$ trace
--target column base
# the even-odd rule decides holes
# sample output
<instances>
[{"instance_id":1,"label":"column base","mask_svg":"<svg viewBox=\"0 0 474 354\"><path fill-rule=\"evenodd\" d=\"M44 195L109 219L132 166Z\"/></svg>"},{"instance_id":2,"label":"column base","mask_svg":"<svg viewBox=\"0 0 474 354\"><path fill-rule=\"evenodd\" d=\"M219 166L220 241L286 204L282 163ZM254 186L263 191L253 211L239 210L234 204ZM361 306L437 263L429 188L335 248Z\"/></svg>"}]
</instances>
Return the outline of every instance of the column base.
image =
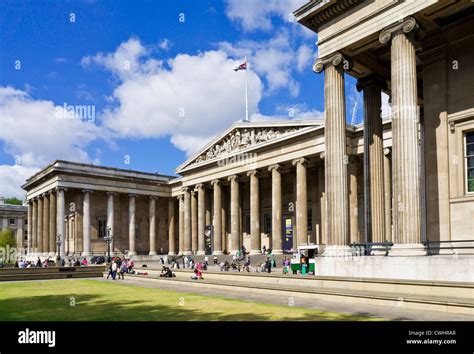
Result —
<instances>
[{"instance_id":1,"label":"column base","mask_svg":"<svg viewBox=\"0 0 474 354\"><path fill-rule=\"evenodd\" d=\"M281 249L275 249L277 250L272 250L272 254L275 255L279 255L283 254L283 250Z\"/></svg>"},{"instance_id":2,"label":"column base","mask_svg":"<svg viewBox=\"0 0 474 354\"><path fill-rule=\"evenodd\" d=\"M180 256L182 256L184 254L183 251L179 251L177 255Z\"/></svg>"},{"instance_id":3,"label":"column base","mask_svg":"<svg viewBox=\"0 0 474 354\"><path fill-rule=\"evenodd\" d=\"M185 251L184 250L183 255L193 255L193 252L191 251Z\"/></svg>"},{"instance_id":4,"label":"column base","mask_svg":"<svg viewBox=\"0 0 474 354\"><path fill-rule=\"evenodd\" d=\"M322 254L323 257L351 257L353 256L351 247L349 246L331 245L333 246L326 246Z\"/></svg>"},{"instance_id":5,"label":"column base","mask_svg":"<svg viewBox=\"0 0 474 354\"><path fill-rule=\"evenodd\" d=\"M92 253L90 252L82 252L81 256L84 257L91 257L92 255Z\"/></svg>"},{"instance_id":6,"label":"column base","mask_svg":"<svg viewBox=\"0 0 474 354\"><path fill-rule=\"evenodd\" d=\"M197 251L196 255L199 256L204 256L205 255L205 251Z\"/></svg>"},{"instance_id":7,"label":"column base","mask_svg":"<svg viewBox=\"0 0 474 354\"><path fill-rule=\"evenodd\" d=\"M389 252L389 256L426 256L427 252L426 247L422 244L395 244L391 249Z\"/></svg>"},{"instance_id":8,"label":"column base","mask_svg":"<svg viewBox=\"0 0 474 354\"><path fill-rule=\"evenodd\" d=\"M219 255L223 255L224 254L223 251L214 251L212 255L216 256Z\"/></svg>"},{"instance_id":9,"label":"column base","mask_svg":"<svg viewBox=\"0 0 474 354\"><path fill-rule=\"evenodd\" d=\"M150 251L148 255L151 256L156 256L157 254L157 252L155 251Z\"/></svg>"},{"instance_id":10,"label":"column base","mask_svg":"<svg viewBox=\"0 0 474 354\"><path fill-rule=\"evenodd\" d=\"M174 252L168 252L168 256L176 256L176 253Z\"/></svg>"},{"instance_id":11,"label":"column base","mask_svg":"<svg viewBox=\"0 0 474 354\"><path fill-rule=\"evenodd\" d=\"M129 257L138 255L137 254L137 252L133 251L129 251L127 255Z\"/></svg>"},{"instance_id":12,"label":"column base","mask_svg":"<svg viewBox=\"0 0 474 354\"><path fill-rule=\"evenodd\" d=\"M48 255L49 257L54 258L56 257L56 253L54 252L49 252Z\"/></svg>"},{"instance_id":13,"label":"column base","mask_svg":"<svg viewBox=\"0 0 474 354\"><path fill-rule=\"evenodd\" d=\"M254 255L262 254L261 250L250 250L250 254L251 256Z\"/></svg>"}]
</instances>

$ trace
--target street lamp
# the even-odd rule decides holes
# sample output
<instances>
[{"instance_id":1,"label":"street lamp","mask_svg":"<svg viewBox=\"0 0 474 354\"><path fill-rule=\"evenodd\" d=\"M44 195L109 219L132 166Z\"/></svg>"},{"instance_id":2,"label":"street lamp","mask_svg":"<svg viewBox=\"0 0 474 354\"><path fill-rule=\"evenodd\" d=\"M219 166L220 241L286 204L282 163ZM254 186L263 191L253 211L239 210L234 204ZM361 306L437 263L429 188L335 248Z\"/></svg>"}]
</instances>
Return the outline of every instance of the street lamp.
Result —
<instances>
[{"instance_id":1,"label":"street lamp","mask_svg":"<svg viewBox=\"0 0 474 354\"><path fill-rule=\"evenodd\" d=\"M62 242L61 238L61 234L58 233L57 236L56 244L57 248L57 261L60 261L61 260L60 249Z\"/></svg>"},{"instance_id":2,"label":"street lamp","mask_svg":"<svg viewBox=\"0 0 474 354\"><path fill-rule=\"evenodd\" d=\"M111 229L112 228L108 227L106 229L106 235L104 238L104 240L107 244L107 254L108 256L107 261L110 262L110 246L113 240L113 237L111 233Z\"/></svg>"}]
</instances>

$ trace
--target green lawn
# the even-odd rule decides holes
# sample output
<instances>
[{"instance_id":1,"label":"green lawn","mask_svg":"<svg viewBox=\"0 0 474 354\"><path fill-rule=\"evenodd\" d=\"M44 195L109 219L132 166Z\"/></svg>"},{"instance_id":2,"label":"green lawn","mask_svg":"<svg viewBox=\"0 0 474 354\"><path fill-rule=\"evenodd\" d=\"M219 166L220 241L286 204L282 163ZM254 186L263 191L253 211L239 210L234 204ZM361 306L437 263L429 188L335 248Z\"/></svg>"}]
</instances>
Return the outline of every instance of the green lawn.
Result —
<instances>
[{"instance_id":1,"label":"green lawn","mask_svg":"<svg viewBox=\"0 0 474 354\"><path fill-rule=\"evenodd\" d=\"M190 321L288 320L372 320L372 318L312 310L287 306L279 306L236 300L163 290L88 279L89 280L61 280L0 283L0 320L20 321L37 320L95 320L99 321L124 320Z\"/></svg>"}]
</instances>

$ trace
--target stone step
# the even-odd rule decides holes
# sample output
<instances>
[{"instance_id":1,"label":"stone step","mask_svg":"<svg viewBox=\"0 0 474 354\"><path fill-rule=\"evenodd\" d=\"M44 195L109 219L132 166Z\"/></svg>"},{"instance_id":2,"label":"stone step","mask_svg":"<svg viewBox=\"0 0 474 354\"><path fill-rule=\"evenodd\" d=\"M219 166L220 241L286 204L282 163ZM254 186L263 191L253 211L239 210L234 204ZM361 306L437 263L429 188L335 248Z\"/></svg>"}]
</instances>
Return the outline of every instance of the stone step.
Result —
<instances>
[{"instance_id":1,"label":"stone step","mask_svg":"<svg viewBox=\"0 0 474 354\"><path fill-rule=\"evenodd\" d=\"M445 297L400 293L379 292L336 288L321 288L298 286L299 287L277 284L249 283L244 281L208 279L205 274L203 280L193 280L180 276L173 278L161 278L150 275L128 275L145 281L162 282L171 282L186 287L201 287L236 291L252 293L273 294L279 296L310 298L317 298L323 300L343 302L348 302L354 304L361 303L374 305L398 307L421 310L434 311L474 315L474 298L463 299L455 298L451 299Z\"/></svg>"}]
</instances>

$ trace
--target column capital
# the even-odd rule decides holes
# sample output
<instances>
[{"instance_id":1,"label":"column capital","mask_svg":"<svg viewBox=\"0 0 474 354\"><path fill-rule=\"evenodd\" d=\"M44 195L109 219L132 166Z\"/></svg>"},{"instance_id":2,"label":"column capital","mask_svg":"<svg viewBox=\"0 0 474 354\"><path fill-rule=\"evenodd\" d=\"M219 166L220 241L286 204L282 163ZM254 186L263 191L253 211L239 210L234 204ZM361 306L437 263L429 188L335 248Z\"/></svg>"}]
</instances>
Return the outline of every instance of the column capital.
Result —
<instances>
[{"instance_id":1,"label":"column capital","mask_svg":"<svg viewBox=\"0 0 474 354\"><path fill-rule=\"evenodd\" d=\"M260 172L257 170L250 170L252 171L248 171L246 174L248 177L253 176L259 177L260 176Z\"/></svg>"},{"instance_id":2,"label":"column capital","mask_svg":"<svg viewBox=\"0 0 474 354\"><path fill-rule=\"evenodd\" d=\"M416 21L413 17L409 16L402 20L384 28L381 32L379 36L379 41L384 44L389 42L395 34L400 33L408 34L418 27L418 25Z\"/></svg>"},{"instance_id":3,"label":"column capital","mask_svg":"<svg viewBox=\"0 0 474 354\"><path fill-rule=\"evenodd\" d=\"M384 155L387 156L391 153L391 148L384 148L383 151Z\"/></svg>"},{"instance_id":4,"label":"column capital","mask_svg":"<svg viewBox=\"0 0 474 354\"><path fill-rule=\"evenodd\" d=\"M297 158L299 159L295 159L292 161L292 165L295 166L299 164L306 164L307 162L308 161L304 158Z\"/></svg>"},{"instance_id":5,"label":"column capital","mask_svg":"<svg viewBox=\"0 0 474 354\"><path fill-rule=\"evenodd\" d=\"M270 165L268 168L268 171L271 172L274 170L276 170L277 171L281 169L281 165L277 164L272 164L274 165Z\"/></svg>"},{"instance_id":6,"label":"column capital","mask_svg":"<svg viewBox=\"0 0 474 354\"><path fill-rule=\"evenodd\" d=\"M365 89L366 87L371 86L375 86L380 88L381 89L385 89L387 88L386 81L379 77L380 76L373 75L369 75L365 77L358 79L356 86L356 87L359 92Z\"/></svg>"},{"instance_id":7,"label":"column capital","mask_svg":"<svg viewBox=\"0 0 474 354\"><path fill-rule=\"evenodd\" d=\"M82 192L85 193L93 193L93 191L89 189L82 189Z\"/></svg>"},{"instance_id":8,"label":"column capital","mask_svg":"<svg viewBox=\"0 0 474 354\"><path fill-rule=\"evenodd\" d=\"M231 182L234 181L238 182L239 180L239 176L237 175L230 175L232 176L228 176L227 179L227 180Z\"/></svg>"},{"instance_id":9,"label":"column capital","mask_svg":"<svg viewBox=\"0 0 474 354\"><path fill-rule=\"evenodd\" d=\"M133 193L128 193L128 197L131 198L136 198L137 196L137 194Z\"/></svg>"},{"instance_id":10,"label":"column capital","mask_svg":"<svg viewBox=\"0 0 474 354\"><path fill-rule=\"evenodd\" d=\"M182 187L181 191L184 193L189 193L190 192L190 188L188 187Z\"/></svg>"},{"instance_id":11,"label":"column capital","mask_svg":"<svg viewBox=\"0 0 474 354\"><path fill-rule=\"evenodd\" d=\"M181 201L184 197L184 195L182 194L179 195L175 197L179 200L177 201Z\"/></svg>"},{"instance_id":12,"label":"column capital","mask_svg":"<svg viewBox=\"0 0 474 354\"><path fill-rule=\"evenodd\" d=\"M331 66L338 67L340 66L343 70L348 71L352 68L352 64L353 64L351 60L343 56L339 51L328 56L322 58L318 58L313 65L313 71L316 73L321 73L326 67Z\"/></svg>"},{"instance_id":13,"label":"column capital","mask_svg":"<svg viewBox=\"0 0 474 354\"><path fill-rule=\"evenodd\" d=\"M58 185L55 189L56 192L63 191L67 191L68 189L67 187L59 186Z\"/></svg>"},{"instance_id":14,"label":"column capital","mask_svg":"<svg viewBox=\"0 0 474 354\"><path fill-rule=\"evenodd\" d=\"M205 187L204 183L200 183L195 185L195 190L204 189Z\"/></svg>"},{"instance_id":15,"label":"column capital","mask_svg":"<svg viewBox=\"0 0 474 354\"><path fill-rule=\"evenodd\" d=\"M320 155L320 159L324 160L325 158L325 152L321 152Z\"/></svg>"},{"instance_id":16,"label":"column capital","mask_svg":"<svg viewBox=\"0 0 474 354\"><path fill-rule=\"evenodd\" d=\"M211 183L212 186L221 184L221 181L218 179L214 179L216 180L212 180Z\"/></svg>"},{"instance_id":17,"label":"column capital","mask_svg":"<svg viewBox=\"0 0 474 354\"><path fill-rule=\"evenodd\" d=\"M112 192L108 191L105 193L108 197L110 195L115 196L117 193L116 192Z\"/></svg>"},{"instance_id":18,"label":"column capital","mask_svg":"<svg viewBox=\"0 0 474 354\"><path fill-rule=\"evenodd\" d=\"M151 195L147 197L151 200L155 200L158 199L158 196Z\"/></svg>"}]
</instances>

